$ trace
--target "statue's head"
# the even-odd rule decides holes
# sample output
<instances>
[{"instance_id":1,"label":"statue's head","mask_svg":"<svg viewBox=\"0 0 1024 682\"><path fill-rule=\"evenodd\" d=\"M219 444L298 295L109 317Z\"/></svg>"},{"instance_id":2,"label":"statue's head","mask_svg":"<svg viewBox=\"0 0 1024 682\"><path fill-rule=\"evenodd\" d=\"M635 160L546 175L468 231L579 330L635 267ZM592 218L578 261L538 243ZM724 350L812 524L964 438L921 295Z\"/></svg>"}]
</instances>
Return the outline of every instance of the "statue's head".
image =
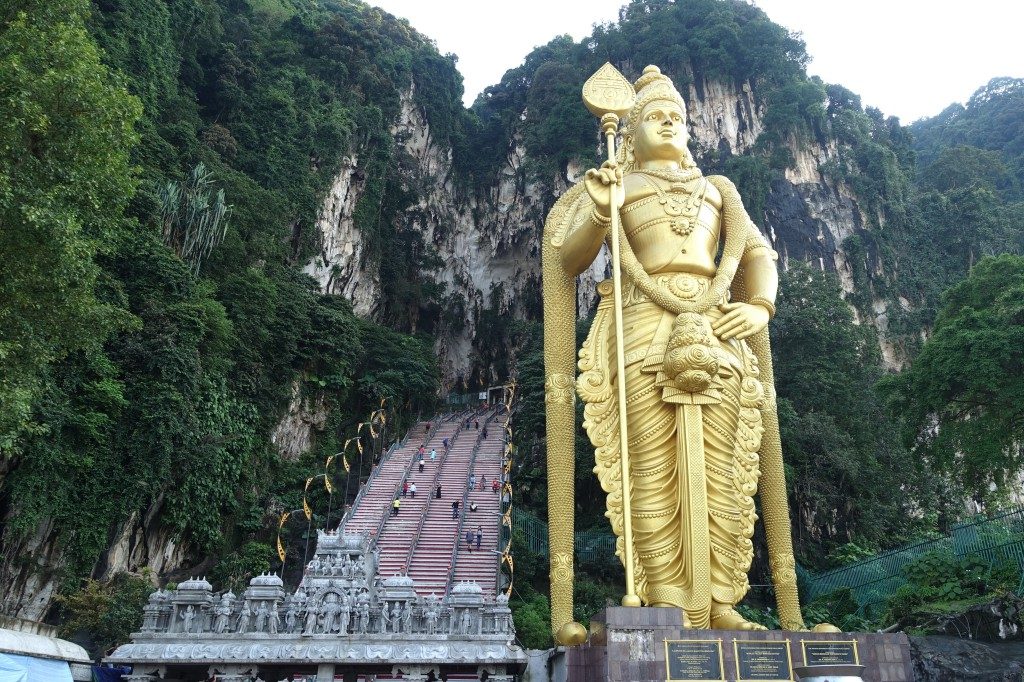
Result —
<instances>
[{"instance_id":1,"label":"statue's head","mask_svg":"<svg viewBox=\"0 0 1024 682\"><path fill-rule=\"evenodd\" d=\"M625 160L633 165L649 161L676 161L684 168L695 166L687 148L686 108L684 100L669 78L662 73L658 67L654 65L645 67L643 74L635 83L636 101L629 114L624 136Z\"/></svg>"}]
</instances>

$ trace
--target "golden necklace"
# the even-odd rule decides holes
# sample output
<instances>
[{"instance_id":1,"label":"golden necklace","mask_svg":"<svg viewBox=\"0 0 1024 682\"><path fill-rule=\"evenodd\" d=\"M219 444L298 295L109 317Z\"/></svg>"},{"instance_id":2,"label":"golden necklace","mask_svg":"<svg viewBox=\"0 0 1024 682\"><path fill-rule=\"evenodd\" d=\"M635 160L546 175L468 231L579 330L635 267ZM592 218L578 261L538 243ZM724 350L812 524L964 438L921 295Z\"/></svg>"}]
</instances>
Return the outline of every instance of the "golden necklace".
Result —
<instances>
[{"instance_id":1,"label":"golden necklace","mask_svg":"<svg viewBox=\"0 0 1024 682\"><path fill-rule=\"evenodd\" d=\"M658 196L659 203L663 206L665 212L670 218L670 229L679 236L689 237L697 225L697 217L705 198L708 182L704 180L696 185L691 191L687 191L684 184L686 180L681 180L678 173L673 173L672 177L646 171L637 171L643 174L670 180L671 184L668 193L657 183L647 178L643 179L654 188ZM694 179L701 176L699 169L691 169L696 171L696 175L689 179Z\"/></svg>"}]
</instances>

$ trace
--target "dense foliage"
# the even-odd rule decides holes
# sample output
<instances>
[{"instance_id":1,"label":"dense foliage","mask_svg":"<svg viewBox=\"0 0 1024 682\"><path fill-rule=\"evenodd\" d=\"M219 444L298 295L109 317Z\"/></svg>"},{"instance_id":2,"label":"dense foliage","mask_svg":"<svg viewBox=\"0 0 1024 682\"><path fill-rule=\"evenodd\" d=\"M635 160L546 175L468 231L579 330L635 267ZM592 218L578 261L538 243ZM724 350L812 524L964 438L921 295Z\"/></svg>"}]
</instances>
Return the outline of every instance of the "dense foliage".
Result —
<instances>
[{"instance_id":1,"label":"dense foliage","mask_svg":"<svg viewBox=\"0 0 1024 682\"><path fill-rule=\"evenodd\" d=\"M1024 258L1007 254L978 262L968 277L947 291L932 335L908 370L887 380L886 385L894 405L894 413L901 416L907 438L921 456L922 464L942 474L943 492L934 503L971 497L980 502L999 503L1012 489L1012 482L1022 468L1020 444L1024 438L1021 410L1024 400Z\"/></svg>"},{"instance_id":2,"label":"dense foliage","mask_svg":"<svg viewBox=\"0 0 1024 682\"><path fill-rule=\"evenodd\" d=\"M439 380L430 334L446 324L462 324L466 302L432 279L439 257L407 218L422 198L389 127L409 92L429 122L433 141L451 146L457 191L486 193L517 142L524 144L533 179L550 184L572 164L598 161L597 123L579 103L580 85L605 60L634 78L646 63L658 63L685 93L718 81L751 88L765 128L749 153L736 157L723 148L693 150L705 170L734 178L756 223L772 215L794 148L813 142L835 149L825 180L851 188L863 221L841 246L852 284L844 302L837 278L790 259L773 328L781 421L798 555L812 569L851 560L935 526L934 515L915 511L942 499L945 522L964 495L997 503L1019 470L1022 260L1010 255L1024 249L1024 83L996 78L968 101L907 129L842 87L806 77L804 44L743 0L634 0L582 42L563 35L536 49L466 110L453 56L442 54L405 22L354 0L28 0L0 10L0 413L0 581L32 569L34 558L22 550L36 535L59 550L56 572L68 593L103 568L109 543L144 519L226 586L279 564L271 545L279 513L300 507L302 482L385 397L397 423L433 406ZM517 374L522 390L516 432L518 501L542 518L546 504L539 285L533 280L511 314L499 285L477 317L477 357L496 375ZM363 191L354 211L368 269L381 277L380 324L355 318L347 301L324 295L299 268L317 253L316 212L345 155L356 155ZM91 632L98 649L120 639L145 591L141 580L122 576L107 584L91 582L61 600L70 630ZM518 544L515 618L522 640L533 647L550 643L545 562ZM291 402L324 418L314 450L295 460L279 456L270 435ZM577 528L608 530L585 434L577 430ZM577 593L580 620L619 594L618 564L581 565ZM874 391L883 373L877 334L858 320L882 318L889 359L914 360L908 371L883 383L892 413ZM316 489L310 494L319 526L337 517L340 503ZM856 618L839 594L807 617ZM354 494L362 467L330 474L339 490ZM893 618L921 612L923 604L899 594ZM304 528L284 528L290 557L299 554ZM954 565L958 585L972 582L974 567ZM978 588L985 599L1004 587L998 580ZM935 329L923 348L921 329Z\"/></svg>"},{"instance_id":3,"label":"dense foliage","mask_svg":"<svg viewBox=\"0 0 1024 682\"><path fill-rule=\"evenodd\" d=\"M506 72L500 83L486 89L472 106L483 133L479 151L481 162L495 168L505 159L506 148L498 146L520 128L520 114L527 112L521 133L529 156L542 180L563 169L569 160L597 161L598 141L597 121L580 105L579 95L583 82L607 60L620 67L627 77L635 78L646 64L658 64L683 93L692 85L699 93L711 79L738 84L751 83L768 105L766 117L776 143L791 133L809 131L821 114L821 84L807 79L803 71L807 58L803 42L772 21L759 8L738 0L635 0L621 10L618 22L595 27L592 35L577 43L563 35L530 53L522 65ZM716 150L695 150L710 155Z\"/></svg>"},{"instance_id":4,"label":"dense foliage","mask_svg":"<svg viewBox=\"0 0 1024 682\"><path fill-rule=\"evenodd\" d=\"M21 434L42 428L29 415L47 384L43 375L51 364L76 352L92 354L107 334L131 324L131 318L96 295L97 279L103 279L94 256L111 250L136 183L127 157L136 138L132 128L140 113L140 105L101 62L100 53L70 3L31 2L16 11L9 5L0 18L0 195L0 327L0 461L9 456Z\"/></svg>"},{"instance_id":5,"label":"dense foliage","mask_svg":"<svg viewBox=\"0 0 1024 682\"><path fill-rule=\"evenodd\" d=\"M296 495L312 463L337 450L344 435L387 396L392 415L407 418L433 406L439 379L431 341L358 320L345 300L324 295L294 266L309 257L316 208L344 152L366 145L369 189L359 209L359 226L393 269L418 270L413 250L397 243L396 207L382 201L394 154L386 123L398 112L401 85L420 75L430 82L422 103L441 135L462 91L454 66L408 25L364 5L188 0L161 2L60 0L0 13L0 254L4 261L0 316L0 451L3 560L0 574L11 580L34 560L18 547L39 532L60 550L56 571L66 591L94 572L113 538L146 517L152 531L186 548L197 562L207 555L226 558L211 572L234 584L267 562L277 513L298 506ZM280 459L269 436L291 399L327 415L317 447L297 462ZM106 588L92 585L81 596Z\"/></svg>"},{"instance_id":6,"label":"dense foliage","mask_svg":"<svg viewBox=\"0 0 1024 682\"><path fill-rule=\"evenodd\" d=\"M782 274L780 285L779 312L771 327L780 424L798 557L807 568L822 569L830 552L841 552L848 543L879 548L897 543L922 525L919 516L908 513L919 483L908 451L903 446L875 386L883 373L877 337L870 327L855 324L850 306L843 300L836 276L798 263Z\"/></svg>"},{"instance_id":7,"label":"dense foliage","mask_svg":"<svg viewBox=\"0 0 1024 682\"><path fill-rule=\"evenodd\" d=\"M122 574L107 582L88 579L80 590L72 594L59 596L58 601L63 617L59 632L63 638L73 638L82 642L94 660L106 655L112 648L128 640L130 634L138 629L140 613L152 590L151 577L146 570L141 576Z\"/></svg>"}]
</instances>

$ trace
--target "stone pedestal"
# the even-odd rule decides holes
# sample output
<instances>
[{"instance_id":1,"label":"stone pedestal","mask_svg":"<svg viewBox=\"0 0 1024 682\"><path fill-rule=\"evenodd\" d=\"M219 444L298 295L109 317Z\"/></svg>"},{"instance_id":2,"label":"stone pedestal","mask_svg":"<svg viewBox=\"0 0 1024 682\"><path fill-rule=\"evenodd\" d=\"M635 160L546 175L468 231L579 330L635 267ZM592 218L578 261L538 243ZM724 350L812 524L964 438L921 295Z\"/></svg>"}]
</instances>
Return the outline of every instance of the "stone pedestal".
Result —
<instances>
[{"instance_id":1,"label":"stone pedestal","mask_svg":"<svg viewBox=\"0 0 1024 682\"><path fill-rule=\"evenodd\" d=\"M723 680L737 680L735 642L788 642L792 667L805 665L802 643L855 641L859 663L867 667L863 675L864 682L905 682L914 678L909 643L905 634L829 633L761 631L689 630L682 627L682 613L679 609L611 607L598 613L591 621L591 635L587 644L566 650L567 682L664 682L669 678L666 663L666 640L721 640Z\"/></svg>"}]
</instances>

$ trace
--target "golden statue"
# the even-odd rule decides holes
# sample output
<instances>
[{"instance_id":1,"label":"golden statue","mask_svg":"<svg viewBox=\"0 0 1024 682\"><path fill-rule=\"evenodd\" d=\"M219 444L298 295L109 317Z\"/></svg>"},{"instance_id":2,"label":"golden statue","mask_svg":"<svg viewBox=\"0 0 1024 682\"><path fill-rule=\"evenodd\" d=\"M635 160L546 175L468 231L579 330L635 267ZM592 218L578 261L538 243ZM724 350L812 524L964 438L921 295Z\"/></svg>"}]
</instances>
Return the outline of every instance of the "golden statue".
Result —
<instances>
[{"instance_id":1,"label":"golden statue","mask_svg":"<svg viewBox=\"0 0 1024 682\"><path fill-rule=\"evenodd\" d=\"M554 205L544 226L543 255L552 625L560 644L576 643L586 633L572 619L574 387L585 403L584 426L595 448L596 472L607 495L607 511L628 578L623 606L647 605L682 608L689 628L762 629L733 609L748 592L758 483L781 622L785 629L804 629L798 601L767 329L777 291L776 254L750 219L733 184L723 176L703 176L687 150L686 104L668 77L649 65L633 86L607 64L584 87L584 102L601 118L611 157L600 169L592 169ZM597 286L601 297L590 333L579 353L579 379L574 382L576 276L590 265L606 241L612 249L613 278ZM613 151L619 115L629 114L617 155Z\"/></svg>"}]
</instances>

